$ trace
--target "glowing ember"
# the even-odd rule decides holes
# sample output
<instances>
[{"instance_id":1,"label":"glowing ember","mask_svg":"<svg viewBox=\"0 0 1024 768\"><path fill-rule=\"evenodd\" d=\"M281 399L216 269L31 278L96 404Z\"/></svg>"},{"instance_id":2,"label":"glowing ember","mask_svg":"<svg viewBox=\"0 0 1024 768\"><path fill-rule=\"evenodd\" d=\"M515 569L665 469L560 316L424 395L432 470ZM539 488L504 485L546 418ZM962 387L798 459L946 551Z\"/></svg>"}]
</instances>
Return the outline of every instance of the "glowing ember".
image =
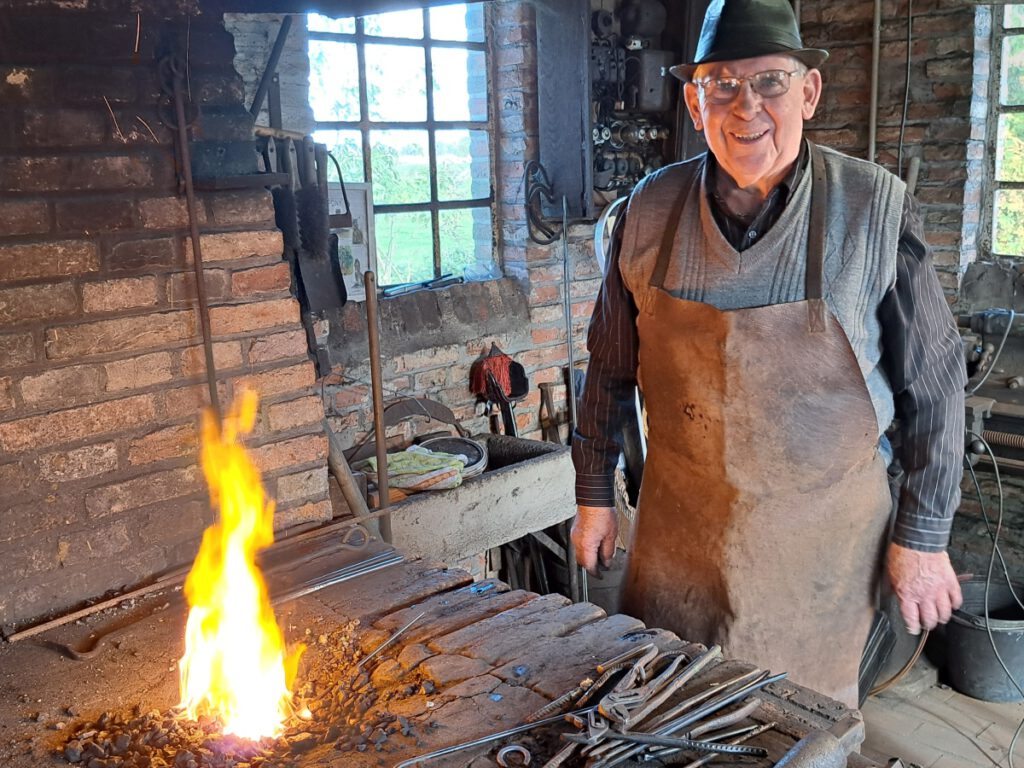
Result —
<instances>
[{"instance_id":1,"label":"glowing ember","mask_svg":"<svg viewBox=\"0 0 1024 768\"><path fill-rule=\"evenodd\" d=\"M186 651L180 662L181 705L191 719L205 713L217 717L223 724L224 732L252 739L279 735L290 710L290 687L301 648L289 656L285 650L282 634L275 620L263 578L254 560L257 552L273 543L273 502L266 500L259 475L238 439L253 430L258 402L254 393L244 391L221 429L212 413L204 413L201 461L213 503L219 507L219 522L205 530L202 543L184 588L190 607L186 630Z\"/></svg>"}]
</instances>

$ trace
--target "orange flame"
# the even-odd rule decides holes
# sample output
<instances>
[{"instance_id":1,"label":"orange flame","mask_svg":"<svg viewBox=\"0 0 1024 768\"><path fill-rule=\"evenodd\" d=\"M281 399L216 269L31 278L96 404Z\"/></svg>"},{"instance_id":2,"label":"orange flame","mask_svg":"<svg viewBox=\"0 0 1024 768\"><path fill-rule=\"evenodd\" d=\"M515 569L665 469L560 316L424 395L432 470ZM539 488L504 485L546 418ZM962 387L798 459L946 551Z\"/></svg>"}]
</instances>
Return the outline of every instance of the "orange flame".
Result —
<instances>
[{"instance_id":1,"label":"orange flame","mask_svg":"<svg viewBox=\"0 0 1024 768\"><path fill-rule=\"evenodd\" d=\"M259 474L238 439L251 431L256 420L257 396L244 391L221 428L212 412L204 413L201 461L213 503L219 507L219 521L205 530L199 551L184 587L190 608L186 629L186 651L179 663L181 706L193 720L201 714L210 714L221 720L224 732L252 739L280 735L290 708L291 694L289 688L301 649L287 658L283 638L275 619L265 583L255 561L256 553L273 543L273 502L266 499Z\"/></svg>"}]
</instances>

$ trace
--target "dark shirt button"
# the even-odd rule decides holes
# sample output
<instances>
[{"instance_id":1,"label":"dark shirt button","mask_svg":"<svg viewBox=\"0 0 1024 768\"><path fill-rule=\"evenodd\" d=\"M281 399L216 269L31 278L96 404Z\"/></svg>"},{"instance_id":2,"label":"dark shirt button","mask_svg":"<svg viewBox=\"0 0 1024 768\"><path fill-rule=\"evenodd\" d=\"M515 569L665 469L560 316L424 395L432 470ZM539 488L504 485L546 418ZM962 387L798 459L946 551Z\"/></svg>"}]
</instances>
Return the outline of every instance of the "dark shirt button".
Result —
<instances>
[{"instance_id":1,"label":"dark shirt button","mask_svg":"<svg viewBox=\"0 0 1024 768\"><path fill-rule=\"evenodd\" d=\"M755 230L750 230L747 234L748 238L752 240L756 238L757 236L757 231Z\"/></svg>"}]
</instances>

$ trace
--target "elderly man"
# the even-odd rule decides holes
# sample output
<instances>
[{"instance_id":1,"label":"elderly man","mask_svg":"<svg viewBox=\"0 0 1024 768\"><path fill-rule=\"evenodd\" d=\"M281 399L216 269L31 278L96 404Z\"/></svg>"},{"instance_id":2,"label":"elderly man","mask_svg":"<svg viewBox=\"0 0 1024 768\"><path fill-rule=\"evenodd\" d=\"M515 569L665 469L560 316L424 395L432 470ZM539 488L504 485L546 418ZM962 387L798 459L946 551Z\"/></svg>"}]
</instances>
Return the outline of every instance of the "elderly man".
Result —
<instances>
[{"instance_id":1,"label":"elderly man","mask_svg":"<svg viewBox=\"0 0 1024 768\"><path fill-rule=\"evenodd\" d=\"M917 208L902 181L879 166L816 146L803 138L803 123L813 116L823 89L819 67L828 52L804 47L788 0L713 0L705 18L694 62L673 66L696 130L703 131L710 152L667 167L638 184L616 229L615 246L587 338L591 357L573 450L579 509L572 533L579 563L592 572L611 561L617 531L612 486L620 426L639 384L644 398L648 448L623 597L625 611L691 640L721 644L731 656L755 662L856 707L859 662L872 619L883 558L909 632L946 622L962 598L946 549L962 471L964 370L960 341L930 261ZM905 476L894 526L886 471L892 452L883 432L898 418L899 455Z\"/></svg>"}]
</instances>

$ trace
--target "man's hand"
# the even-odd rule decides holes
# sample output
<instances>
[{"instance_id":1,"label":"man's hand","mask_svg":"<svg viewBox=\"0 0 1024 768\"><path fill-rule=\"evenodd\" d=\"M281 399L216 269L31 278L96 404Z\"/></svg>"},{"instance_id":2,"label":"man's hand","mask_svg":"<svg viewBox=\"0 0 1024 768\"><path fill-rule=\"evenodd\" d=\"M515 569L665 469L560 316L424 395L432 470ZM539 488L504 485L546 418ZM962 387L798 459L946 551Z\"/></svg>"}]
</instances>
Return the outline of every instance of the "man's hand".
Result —
<instances>
[{"instance_id":1,"label":"man's hand","mask_svg":"<svg viewBox=\"0 0 1024 768\"><path fill-rule=\"evenodd\" d=\"M616 511L613 507L593 507L580 505L572 527L571 536L575 549L577 563L584 568L592 575L598 576L598 562L606 568L610 567L615 549L615 542L618 530L618 523Z\"/></svg>"},{"instance_id":2,"label":"man's hand","mask_svg":"<svg viewBox=\"0 0 1024 768\"><path fill-rule=\"evenodd\" d=\"M960 585L946 552L935 553L919 552L891 542L889 547L887 561L889 579L899 602L900 611L908 632L912 635L918 635L922 629L931 630L939 623L947 623L953 611L962 605L962 595Z\"/></svg>"}]
</instances>

